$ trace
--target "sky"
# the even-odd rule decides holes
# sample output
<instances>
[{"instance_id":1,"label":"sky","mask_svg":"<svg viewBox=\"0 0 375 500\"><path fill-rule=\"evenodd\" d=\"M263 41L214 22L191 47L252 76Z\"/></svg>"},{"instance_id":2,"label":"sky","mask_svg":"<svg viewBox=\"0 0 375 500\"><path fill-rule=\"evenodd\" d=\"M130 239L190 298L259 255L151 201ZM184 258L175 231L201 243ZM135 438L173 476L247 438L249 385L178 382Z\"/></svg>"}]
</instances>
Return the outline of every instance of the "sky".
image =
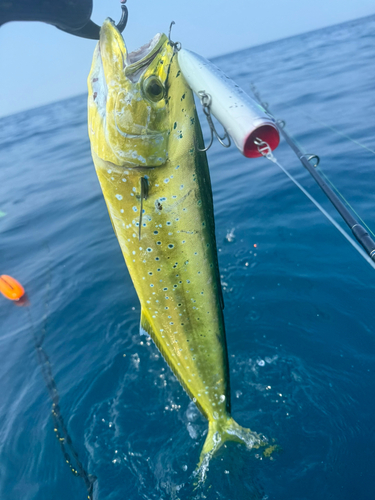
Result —
<instances>
[{"instance_id":1,"label":"sky","mask_svg":"<svg viewBox=\"0 0 375 500\"><path fill-rule=\"evenodd\" d=\"M128 24L123 34L128 49L133 50L147 42L158 32L167 32L172 19L176 22L172 32L172 39L181 42L183 47L194 51L208 58L351 20L375 14L374 0L271 0L264 1L246 0L191 0L184 2L177 0L128 0L129 17ZM41 23L11 22L0 27L0 117L87 92L86 82L96 42L69 35L51 26ZM118 22L121 15L120 0L93 0L92 20L100 25L107 16Z\"/></svg>"}]
</instances>

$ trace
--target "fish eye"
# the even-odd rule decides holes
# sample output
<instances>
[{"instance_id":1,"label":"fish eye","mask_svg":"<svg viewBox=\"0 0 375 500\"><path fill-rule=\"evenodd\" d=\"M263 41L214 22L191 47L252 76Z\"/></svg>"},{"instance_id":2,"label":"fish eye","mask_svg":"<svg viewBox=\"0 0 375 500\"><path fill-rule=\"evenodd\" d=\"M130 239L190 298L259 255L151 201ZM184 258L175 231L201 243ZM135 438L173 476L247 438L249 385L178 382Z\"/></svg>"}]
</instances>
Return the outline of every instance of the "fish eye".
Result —
<instances>
[{"instance_id":1,"label":"fish eye","mask_svg":"<svg viewBox=\"0 0 375 500\"><path fill-rule=\"evenodd\" d=\"M161 82L157 77L153 76L151 76L144 81L143 86L144 91L147 97L151 100L155 102L159 101L163 98L164 94L164 88Z\"/></svg>"}]
</instances>

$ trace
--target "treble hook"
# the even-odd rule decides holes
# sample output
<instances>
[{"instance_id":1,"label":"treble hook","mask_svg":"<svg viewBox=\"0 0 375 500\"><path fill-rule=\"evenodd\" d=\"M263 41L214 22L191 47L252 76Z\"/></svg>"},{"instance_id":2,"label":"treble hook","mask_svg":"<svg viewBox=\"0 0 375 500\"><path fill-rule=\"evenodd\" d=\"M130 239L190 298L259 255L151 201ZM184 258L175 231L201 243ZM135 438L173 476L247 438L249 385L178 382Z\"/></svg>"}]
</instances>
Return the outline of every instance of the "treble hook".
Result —
<instances>
[{"instance_id":1,"label":"treble hook","mask_svg":"<svg viewBox=\"0 0 375 500\"><path fill-rule=\"evenodd\" d=\"M205 152L209 150L213 143L214 137L216 137L219 142L223 147L228 148L231 146L231 140L229 134L224 127L224 135L221 137L218 133L213 122L210 109L212 100L211 95L203 91L199 91L198 94L201 102L202 108L207 120L210 130L211 137L210 142L208 146L202 149L198 148L198 151ZM223 142L227 139L227 143Z\"/></svg>"}]
</instances>

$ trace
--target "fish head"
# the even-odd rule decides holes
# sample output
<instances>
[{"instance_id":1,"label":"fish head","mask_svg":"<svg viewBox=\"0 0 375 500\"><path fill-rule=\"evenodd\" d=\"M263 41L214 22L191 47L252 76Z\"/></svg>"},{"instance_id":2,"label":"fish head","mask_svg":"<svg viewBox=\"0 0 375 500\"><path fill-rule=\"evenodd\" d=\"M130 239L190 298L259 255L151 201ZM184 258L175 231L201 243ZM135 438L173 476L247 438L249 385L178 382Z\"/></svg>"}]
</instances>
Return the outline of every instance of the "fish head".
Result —
<instances>
[{"instance_id":1,"label":"fish head","mask_svg":"<svg viewBox=\"0 0 375 500\"><path fill-rule=\"evenodd\" d=\"M92 150L98 157L115 165L127 167L153 167L165 164L168 157L168 138L170 129L168 111L167 78L174 51L165 34L158 34L147 44L132 53L128 52L122 36L111 20L107 19L101 28L100 39L95 50L91 69L88 79L88 127Z\"/></svg>"}]
</instances>

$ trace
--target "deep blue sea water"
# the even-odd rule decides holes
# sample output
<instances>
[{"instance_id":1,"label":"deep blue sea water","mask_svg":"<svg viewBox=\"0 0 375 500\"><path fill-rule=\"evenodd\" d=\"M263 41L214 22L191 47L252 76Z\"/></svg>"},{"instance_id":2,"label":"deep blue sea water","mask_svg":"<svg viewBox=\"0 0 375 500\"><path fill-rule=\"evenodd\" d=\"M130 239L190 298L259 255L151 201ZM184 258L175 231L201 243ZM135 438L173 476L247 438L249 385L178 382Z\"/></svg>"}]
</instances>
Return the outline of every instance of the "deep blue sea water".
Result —
<instances>
[{"instance_id":1,"label":"deep blue sea water","mask_svg":"<svg viewBox=\"0 0 375 500\"><path fill-rule=\"evenodd\" d=\"M65 461L53 429L51 403L33 342L45 327L44 349L49 357L65 424L85 471L96 476L94 498L99 500L158 499L371 500L375 499L375 390L374 271L277 167L265 159L247 160L233 147L226 151L216 143L208 153L212 178L220 268L226 306L225 311L231 378L233 415L238 422L275 440L283 450L268 459L237 444L227 444L211 462L206 483L194 490L192 475L208 428L152 343L139 336L140 307L110 222L91 159L86 127L86 96L79 97L0 119L0 273L15 276L26 288L30 304L20 308L0 296L0 496L1 500L87 499L83 478L74 476ZM375 229L375 98L375 16L219 57L214 62L248 91L253 81L276 116L285 120L289 131L308 152L319 154L323 170L371 227ZM286 144L282 143L274 155L337 220L334 210ZM202 120L206 139L208 125Z\"/></svg>"}]
</instances>

